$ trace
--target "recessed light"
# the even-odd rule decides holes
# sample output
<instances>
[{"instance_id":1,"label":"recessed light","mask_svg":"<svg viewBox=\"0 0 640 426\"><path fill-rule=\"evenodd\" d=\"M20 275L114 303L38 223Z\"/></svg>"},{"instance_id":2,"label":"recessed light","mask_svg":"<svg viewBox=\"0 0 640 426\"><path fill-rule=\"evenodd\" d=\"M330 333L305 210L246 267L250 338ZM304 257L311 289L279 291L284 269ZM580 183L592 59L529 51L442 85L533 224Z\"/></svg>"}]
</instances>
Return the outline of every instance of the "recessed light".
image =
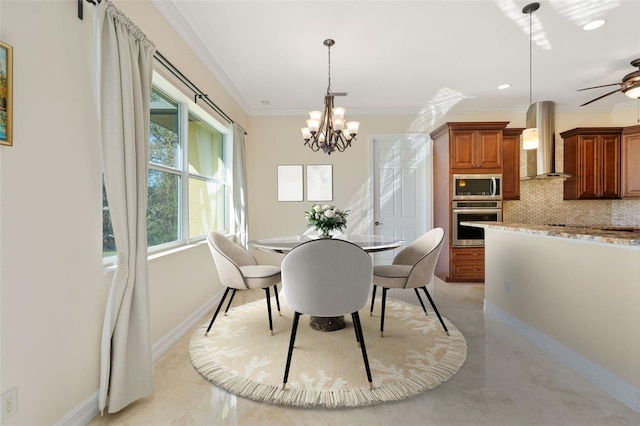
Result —
<instances>
[{"instance_id":1,"label":"recessed light","mask_svg":"<svg viewBox=\"0 0 640 426\"><path fill-rule=\"evenodd\" d=\"M604 25L606 21L603 19L598 19L589 22L583 26L582 30L589 31L594 30Z\"/></svg>"},{"instance_id":2,"label":"recessed light","mask_svg":"<svg viewBox=\"0 0 640 426\"><path fill-rule=\"evenodd\" d=\"M499 90L503 90L511 87L511 85L509 84L502 84L497 87Z\"/></svg>"}]
</instances>

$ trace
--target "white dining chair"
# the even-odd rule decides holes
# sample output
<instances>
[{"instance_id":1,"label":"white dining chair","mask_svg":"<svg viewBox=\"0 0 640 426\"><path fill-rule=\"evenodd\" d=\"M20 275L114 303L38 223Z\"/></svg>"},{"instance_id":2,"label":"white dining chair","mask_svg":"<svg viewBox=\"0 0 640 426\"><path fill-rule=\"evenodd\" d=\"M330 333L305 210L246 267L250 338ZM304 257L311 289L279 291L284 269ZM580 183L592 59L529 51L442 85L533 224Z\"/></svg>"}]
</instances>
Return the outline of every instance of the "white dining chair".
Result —
<instances>
[{"instance_id":1,"label":"white dining chair","mask_svg":"<svg viewBox=\"0 0 640 426\"><path fill-rule=\"evenodd\" d=\"M383 336L387 290L391 288L404 289L413 289L426 315L428 313L417 289L422 289L427 297L447 335L450 334L437 308L426 287L433 279L437 261L443 245L445 231L441 228L434 228L424 234L397 254L394 258L391 265L375 265L373 275L373 288L371 302L370 315L373 311L376 292L378 286L383 287L380 329L380 335Z\"/></svg>"},{"instance_id":2,"label":"white dining chair","mask_svg":"<svg viewBox=\"0 0 640 426\"><path fill-rule=\"evenodd\" d=\"M355 331L356 341L360 342L367 378L371 388L374 388L358 311L367 304L373 269L371 257L360 247L350 242L337 239L319 239L306 242L292 249L283 259L281 266L284 301L294 312L293 322L283 382L283 391L286 386L294 347L299 318L303 314L321 317L334 317L351 314Z\"/></svg>"},{"instance_id":3,"label":"white dining chair","mask_svg":"<svg viewBox=\"0 0 640 426\"><path fill-rule=\"evenodd\" d=\"M280 313L277 284L281 282L281 268L273 265L260 265L252 254L221 233L214 231L208 231L207 240L221 283L226 287L225 291L206 331L204 336L208 334L229 292L233 291L226 307L225 315L229 309L237 290L258 289L264 289L266 294L269 328L273 335L273 326L271 310L270 287L274 287L274 291L278 310Z\"/></svg>"}]
</instances>

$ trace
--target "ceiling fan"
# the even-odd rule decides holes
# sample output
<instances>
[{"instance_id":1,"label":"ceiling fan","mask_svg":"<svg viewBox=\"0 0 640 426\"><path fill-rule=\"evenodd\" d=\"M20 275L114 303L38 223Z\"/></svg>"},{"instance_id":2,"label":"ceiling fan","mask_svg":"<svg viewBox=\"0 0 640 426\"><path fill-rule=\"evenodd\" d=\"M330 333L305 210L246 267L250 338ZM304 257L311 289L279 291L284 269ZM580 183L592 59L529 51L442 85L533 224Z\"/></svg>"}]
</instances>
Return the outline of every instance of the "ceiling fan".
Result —
<instances>
[{"instance_id":1,"label":"ceiling fan","mask_svg":"<svg viewBox=\"0 0 640 426\"><path fill-rule=\"evenodd\" d=\"M640 58L631 61L631 65L638 68L638 70L625 75L620 83L616 83L590 87L577 90L580 91L598 88L613 86L620 86L619 88L596 98L579 106L584 106L617 92L622 92L629 97L633 99L637 99L640 98Z\"/></svg>"}]
</instances>

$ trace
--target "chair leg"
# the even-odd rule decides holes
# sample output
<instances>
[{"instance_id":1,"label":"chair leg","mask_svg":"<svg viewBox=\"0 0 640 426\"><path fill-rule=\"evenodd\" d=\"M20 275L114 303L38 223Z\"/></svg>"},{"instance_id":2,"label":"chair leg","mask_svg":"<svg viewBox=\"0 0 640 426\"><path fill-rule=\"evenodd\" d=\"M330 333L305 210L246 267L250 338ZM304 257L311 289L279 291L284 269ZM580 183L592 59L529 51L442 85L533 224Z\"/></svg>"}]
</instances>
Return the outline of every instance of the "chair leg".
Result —
<instances>
[{"instance_id":1,"label":"chair leg","mask_svg":"<svg viewBox=\"0 0 640 426\"><path fill-rule=\"evenodd\" d=\"M268 314L269 322L269 327L271 334L272 336L273 334L273 329L272 316L270 298L270 292L269 288L265 288L267 305Z\"/></svg>"},{"instance_id":2,"label":"chair leg","mask_svg":"<svg viewBox=\"0 0 640 426\"><path fill-rule=\"evenodd\" d=\"M287 358L286 363L282 389L284 391L287 383L292 355L298 326L299 318L301 314L295 311L294 315L289 345Z\"/></svg>"},{"instance_id":3,"label":"chair leg","mask_svg":"<svg viewBox=\"0 0 640 426\"><path fill-rule=\"evenodd\" d=\"M447 328L432 299L428 291L426 286L423 286L422 288L426 295L438 318L445 331L448 336L449 332Z\"/></svg>"},{"instance_id":4,"label":"chair leg","mask_svg":"<svg viewBox=\"0 0 640 426\"><path fill-rule=\"evenodd\" d=\"M426 308L420 296L419 292L417 288L414 288L415 293L418 298L419 301L421 306L422 306L423 310L425 313L425 315L428 315Z\"/></svg>"},{"instance_id":5,"label":"chair leg","mask_svg":"<svg viewBox=\"0 0 640 426\"><path fill-rule=\"evenodd\" d=\"M204 335L207 336L224 302L224 301L228 294L231 289L231 288L227 287L219 304L214 314L206 331Z\"/></svg>"},{"instance_id":6,"label":"chair leg","mask_svg":"<svg viewBox=\"0 0 640 426\"><path fill-rule=\"evenodd\" d=\"M374 307L374 301L377 289L377 286L375 285L373 285L372 295L370 311L370 316L372 316L372 314Z\"/></svg>"},{"instance_id":7,"label":"chair leg","mask_svg":"<svg viewBox=\"0 0 640 426\"><path fill-rule=\"evenodd\" d=\"M236 294L237 290L238 289L233 289L232 293L225 310L224 315L227 316L227 313Z\"/></svg>"},{"instance_id":8,"label":"chair leg","mask_svg":"<svg viewBox=\"0 0 640 426\"><path fill-rule=\"evenodd\" d=\"M368 381L371 389L373 389L373 383L366 350L364 338L362 331L359 315L358 311L352 313L352 317L356 331L357 340L359 341L363 357L366 372Z\"/></svg>"},{"instance_id":9,"label":"chair leg","mask_svg":"<svg viewBox=\"0 0 640 426\"><path fill-rule=\"evenodd\" d=\"M383 287L382 304L381 314L380 331L380 336L383 337L384 325L385 314L386 302L387 288Z\"/></svg>"},{"instance_id":10,"label":"chair leg","mask_svg":"<svg viewBox=\"0 0 640 426\"><path fill-rule=\"evenodd\" d=\"M277 285L274 285L274 290L277 307L279 315L280 317L281 315L281 311L280 304L279 300L278 291Z\"/></svg>"}]
</instances>

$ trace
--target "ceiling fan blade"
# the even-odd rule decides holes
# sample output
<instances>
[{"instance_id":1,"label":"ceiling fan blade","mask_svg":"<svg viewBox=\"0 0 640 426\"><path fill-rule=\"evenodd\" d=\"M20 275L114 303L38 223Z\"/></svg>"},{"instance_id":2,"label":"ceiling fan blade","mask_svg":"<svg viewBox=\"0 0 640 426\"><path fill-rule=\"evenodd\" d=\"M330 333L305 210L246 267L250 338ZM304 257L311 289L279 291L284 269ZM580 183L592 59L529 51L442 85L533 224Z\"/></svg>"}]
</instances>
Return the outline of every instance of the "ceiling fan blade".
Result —
<instances>
[{"instance_id":1,"label":"ceiling fan blade","mask_svg":"<svg viewBox=\"0 0 640 426\"><path fill-rule=\"evenodd\" d=\"M620 88L605 94L592 100L581 105L580 105L581 107L589 104L596 101L601 99L614 93L618 92L622 90L622 88Z\"/></svg>"},{"instance_id":2,"label":"ceiling fan blade","mask_svg":"<svg viewBox=\"0 0 640 426\"><path fill-rule=\"evenodd\" d=\"M622 84L620 83L612 83L614 84L609 84L597 86L590 87L579 89L576 91L581 91L593 89L598 88L613 86L619 86Z\"/></svg>"}]
</instances>

